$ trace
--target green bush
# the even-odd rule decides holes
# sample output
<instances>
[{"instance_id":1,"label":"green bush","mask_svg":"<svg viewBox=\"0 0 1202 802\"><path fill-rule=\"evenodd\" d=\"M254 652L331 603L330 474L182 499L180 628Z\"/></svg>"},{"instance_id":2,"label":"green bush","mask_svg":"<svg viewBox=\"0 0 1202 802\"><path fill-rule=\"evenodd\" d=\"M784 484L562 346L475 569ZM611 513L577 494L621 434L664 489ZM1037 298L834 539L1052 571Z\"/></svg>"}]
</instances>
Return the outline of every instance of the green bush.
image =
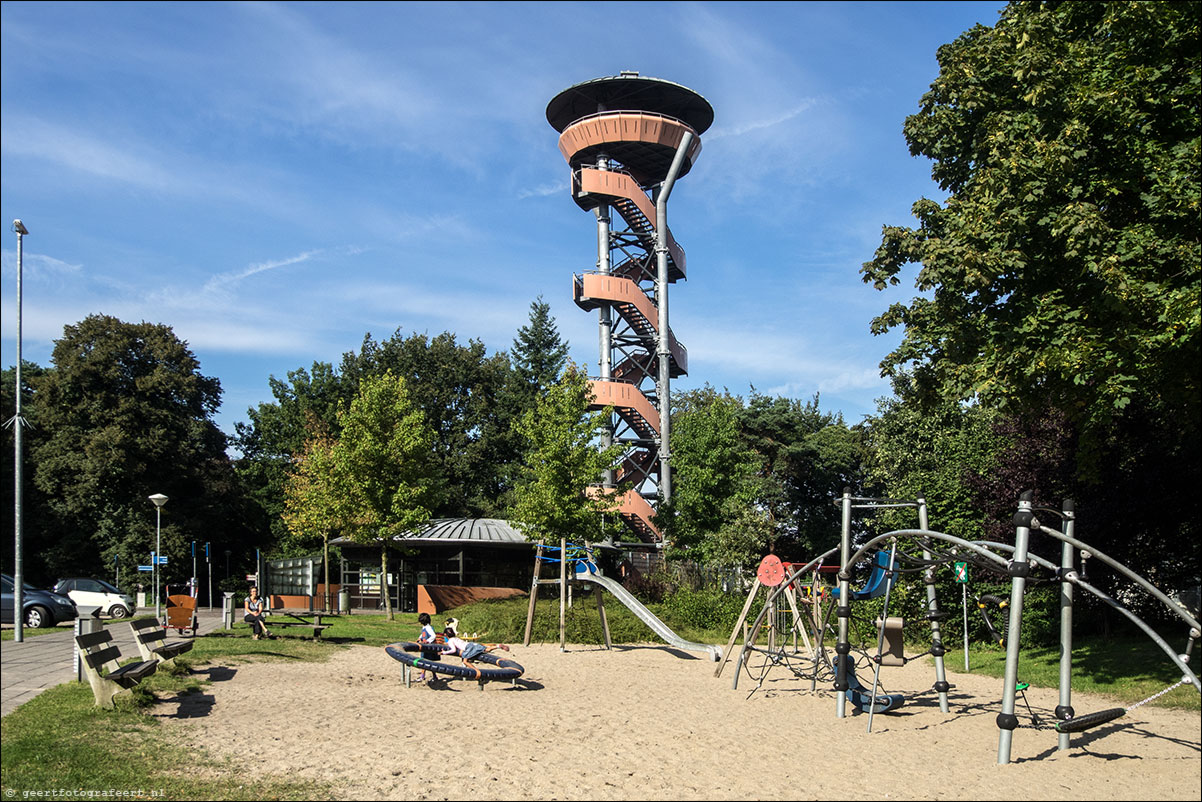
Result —
<instances>
[{"instance_id":1,"label":"green bush","mask_svg":"<svg viewBox=\"0 0 1202 802\"><path fill-rule=\"evenodd\" d=\"M724 592L715 588L692 589L681 587L664 598L662 604L672 620L695 629L728 631L734 627L745 602L745 596ZM749 615L749 620L753 620L763 605L762 599L757 597L757 601Z\"/></svg>"}]
</instances>

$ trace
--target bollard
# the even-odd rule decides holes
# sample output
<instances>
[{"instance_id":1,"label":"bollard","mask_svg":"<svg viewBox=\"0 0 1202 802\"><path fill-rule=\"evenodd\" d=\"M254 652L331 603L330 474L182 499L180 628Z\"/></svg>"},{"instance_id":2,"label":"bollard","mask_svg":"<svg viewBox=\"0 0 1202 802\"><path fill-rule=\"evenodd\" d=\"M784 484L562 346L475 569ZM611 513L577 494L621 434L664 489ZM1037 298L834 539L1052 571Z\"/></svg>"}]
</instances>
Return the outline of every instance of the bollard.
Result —
<instances>
[{"instance_id":1,"label":"bollard","mask_svg":"<svg viewBox=\"0 0 1202 802\"><path fill-rule=\"evenodd\" d=\"M76 605L77 615L74 628L76 636L95 633L101 631L102 625L99 616L100 606ZM73 667L76 680L82 682L85 678L80 650L77 642L73 642Z\"/></svg>"},{"instance_id":2,"label":"bollard","mask_svg":"<svg viewBox=\"0 0 1202 802\"><path fill-rule=\"evenodd\" d=\"M225 630L230 630L233 628L234 614L233 592L224 592L223 607L223 626Z\"/></svg>"}]
</instances>

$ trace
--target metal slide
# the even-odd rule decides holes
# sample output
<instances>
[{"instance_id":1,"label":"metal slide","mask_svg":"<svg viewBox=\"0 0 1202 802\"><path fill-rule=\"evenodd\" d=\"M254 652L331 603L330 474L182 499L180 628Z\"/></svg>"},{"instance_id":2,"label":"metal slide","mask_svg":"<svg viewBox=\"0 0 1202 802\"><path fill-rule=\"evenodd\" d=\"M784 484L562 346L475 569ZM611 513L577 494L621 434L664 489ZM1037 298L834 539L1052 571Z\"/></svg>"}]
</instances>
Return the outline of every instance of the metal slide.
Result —
<instances>
[{"instance_id":1,"label":"metal slide","mask_svg":"<svg viewBox=\"0 0 1202 802\"><path fill-rule=\"evenodd\" d=\"M613 580L585 569L577 571L575 578L582 581L586 580L598 584L614 596L629 609L658 636L669 644L681 649L706 653L713 662L721 659L721 647L693 642L682 639L641 603L621 585Z\"/></svg>"}]
</instances>

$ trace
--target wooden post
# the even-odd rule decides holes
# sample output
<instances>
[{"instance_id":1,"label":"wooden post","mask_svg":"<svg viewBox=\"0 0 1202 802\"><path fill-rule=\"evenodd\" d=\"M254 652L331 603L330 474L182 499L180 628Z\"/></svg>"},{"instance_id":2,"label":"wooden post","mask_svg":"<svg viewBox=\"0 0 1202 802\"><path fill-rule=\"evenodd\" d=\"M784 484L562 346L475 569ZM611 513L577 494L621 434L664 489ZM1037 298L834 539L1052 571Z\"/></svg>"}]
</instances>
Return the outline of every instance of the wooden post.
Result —
<instances>
[{"instance_id":1,"label":"wooden post","mask_svg":"<svg viewBox=\"0 0 1202 802\"><path fill-rule=\"evenodd\" d=\"M527 620L523 645L529 647L532 635L532 629L539 586L540 582L541 565L543 550L543 542L540 541L537 546L536 551Z\"/></svg>"},{"instance_id":2,"label":"wooden post","mask_svg":"<svg viewBox=\"0 0 1202 802\"><path fill-rule=\"evenodd\" d=\"M722 658L717 667L714 674L715 678L720 677L725 664L730 658L734 644L742 627L761 584L757 577L748 596L741 613L733 629Z\"/></svg>"}]
</instances>

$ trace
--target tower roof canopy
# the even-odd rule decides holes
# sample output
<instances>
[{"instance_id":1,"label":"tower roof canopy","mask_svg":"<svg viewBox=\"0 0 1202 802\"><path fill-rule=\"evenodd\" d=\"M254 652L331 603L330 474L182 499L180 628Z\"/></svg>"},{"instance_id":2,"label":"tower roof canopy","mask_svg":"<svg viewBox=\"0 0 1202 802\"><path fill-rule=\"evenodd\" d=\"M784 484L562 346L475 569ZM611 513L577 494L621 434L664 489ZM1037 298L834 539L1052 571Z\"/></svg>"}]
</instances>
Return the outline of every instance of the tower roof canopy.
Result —
<instances>
[{"instance_id":1,"label":"tower roof canopy","mask_svg":"<svg viewBox=\"0 0 1202 802\"><path fill-rule=\"evenodd\" d=\"M547 106L546 115L549 123L560 132L577 120L603 111L645 111L673 117L686 123L700 136L713 122L714 110L705 98L687 87L662 79L641 76L636 72L624 72L617 76L598 78L569 87L554 97Z\"/></svg>"}]
</instances>

